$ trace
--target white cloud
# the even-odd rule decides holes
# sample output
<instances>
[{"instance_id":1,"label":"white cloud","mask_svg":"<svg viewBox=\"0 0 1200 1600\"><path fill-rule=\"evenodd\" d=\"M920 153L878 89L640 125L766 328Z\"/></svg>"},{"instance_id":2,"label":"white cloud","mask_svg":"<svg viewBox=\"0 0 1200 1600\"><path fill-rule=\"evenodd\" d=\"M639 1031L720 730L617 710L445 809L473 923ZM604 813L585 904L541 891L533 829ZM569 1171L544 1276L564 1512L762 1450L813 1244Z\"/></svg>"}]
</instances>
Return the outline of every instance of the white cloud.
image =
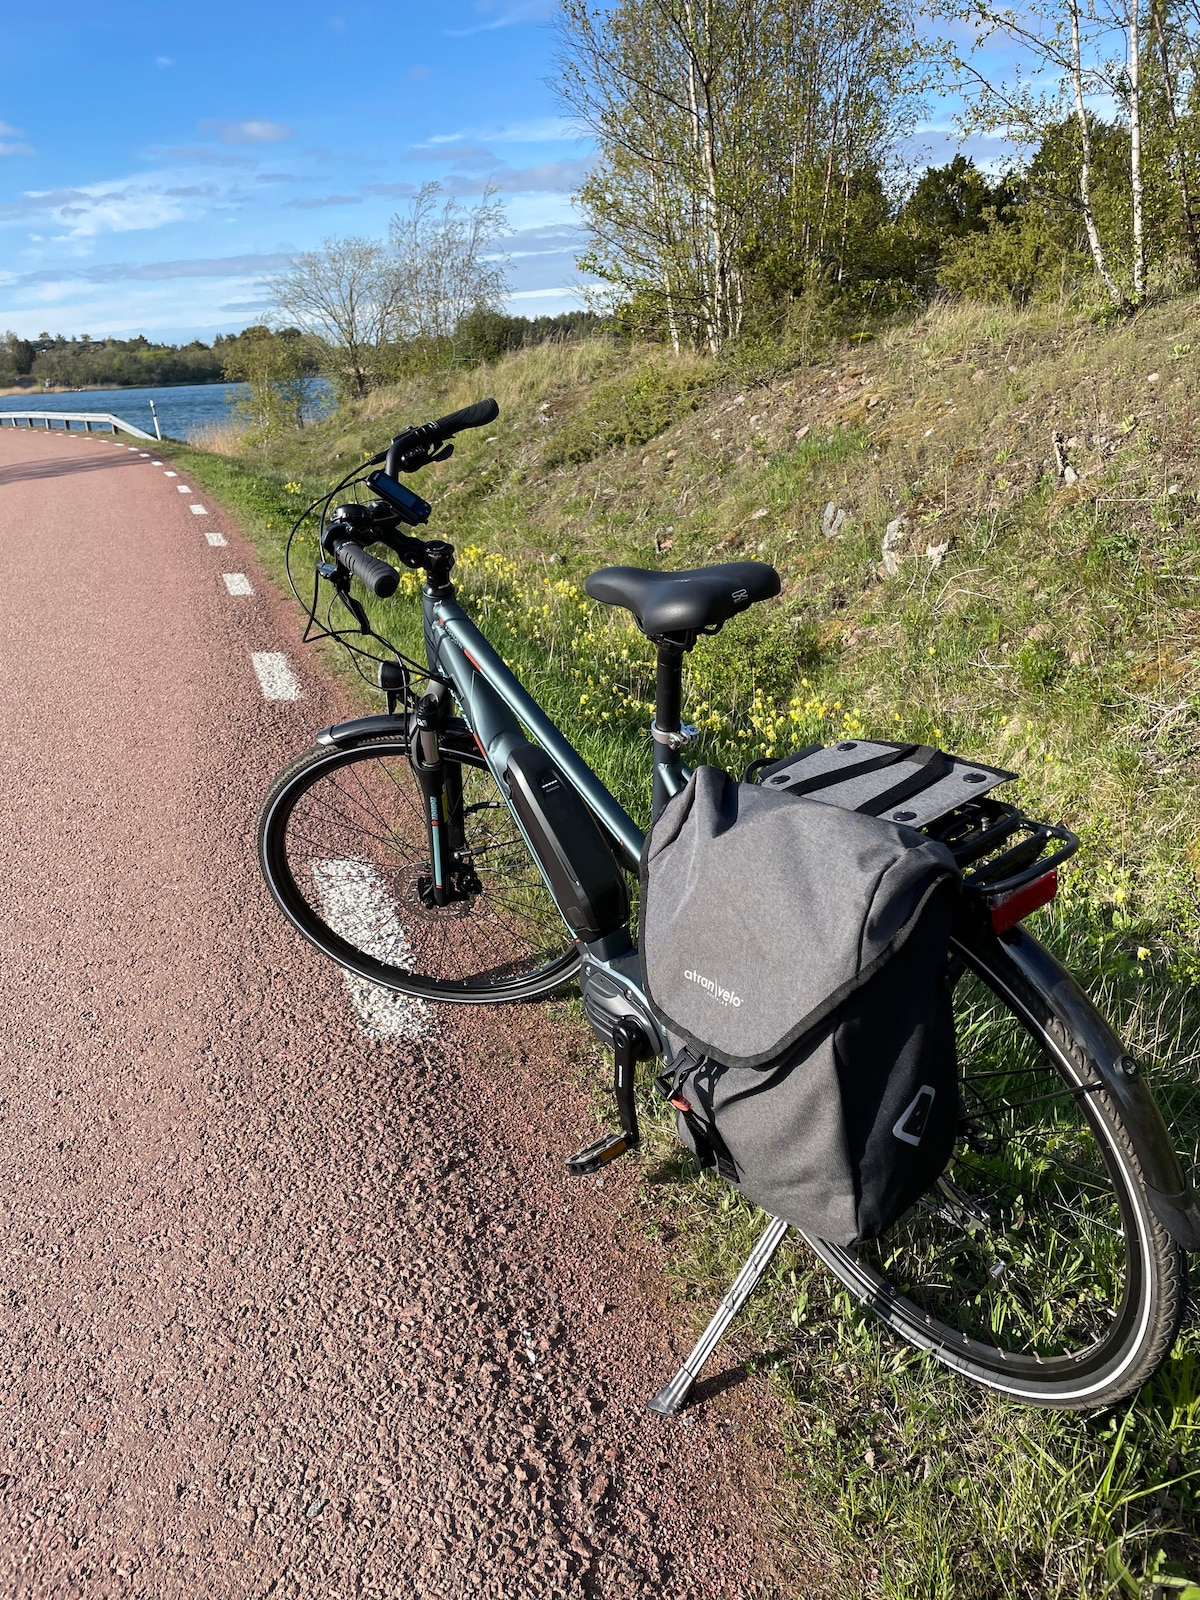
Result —
<instances>
[{"instance_id":1,"label":"white cloud","mask_svg":"<svg viewBox=\"0 0 1200 1600\"><path fill-rule=\"evenodd\" d=\"M519 0L516 4L510 6L500 14L466 28L445 30L447 37L462 38L482 32L492 31L524 23L547 21L554 12L553 0ZM477 9L485 13L493 8L489 0L483 0Z\"/></svg>"},{"instance_id":2,"label":"white cloud","mask_svg":"<svg viewBox=\"0 0 1200 1600\"><path fill-rule=\"evenodd\" d=\"M172 222L184 215L181 197L133 178L117 185L100 183L69 189L26 192L22 203L0 209L0 220L18 218L24 215L41 215L65 228L62 238L74 240L89 239L101 234L147 230Z\"/></svg>"},{"instance_id":3,"label":"white cloud","mask_svg":"<svg viewBox=\"0 0 1200 1600\"><path fill-rule=\"evenodd\" d=\"M579 132L569 120L555 117L548 117L503 125L498 128L474 127L447 134L434 135L422 141L424 146L440 146L474 142L499 143L530 143L579 142L587 136Z\"/></svg>"},{"instance_id":4,"label":"white cloud","mask_svg":"<svg viewBox=\"0 0 1200 1600\"><path fill-rule=\"evenodd\" d=\"M155 58L155 64L160 68L168 68L175 65L175 59L168 56L160 55Z\"/></svg>"},{"instance_id":5,"label":"white cloud","mask_svg":"<svg viewBox=\"0 0 1200 1600\"><path fill-rule=\"evenodd\" d=\"M0 121L0 156L17 155L32 155L35 151L21 138L22 130Z\"/></svg>"},{"instance_id":6,"label":"white cloud","mask_svg":"<svg viewBox=\"0 0 1200 1600\"><path fill-rule=\"evenodd\" d=\"M202 131L216 136L222 144L259 144L280 142L293 136L293 129L288 125L264 119L248 119L239 121L204 120L199 125Z\"/></svg>"}]
</instances>

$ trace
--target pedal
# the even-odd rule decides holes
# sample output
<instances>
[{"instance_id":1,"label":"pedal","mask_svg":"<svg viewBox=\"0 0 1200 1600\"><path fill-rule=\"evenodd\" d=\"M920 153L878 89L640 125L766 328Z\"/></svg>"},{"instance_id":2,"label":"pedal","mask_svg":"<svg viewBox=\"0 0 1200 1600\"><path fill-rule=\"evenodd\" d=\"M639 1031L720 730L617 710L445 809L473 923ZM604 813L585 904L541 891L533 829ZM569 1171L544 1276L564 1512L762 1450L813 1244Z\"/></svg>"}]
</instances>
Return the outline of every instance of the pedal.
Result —
<instances>
[{"instance_id":1,"label":"pedal","mask_svg":"<svg viewBox=\"0 0 1200 1600\"><path fill-rule=\"evenodd\" d=\"M567 1158L566 1165L569 1174L578 1177L589 1176L633 1147L625 1132L605 1135Z\"/></svg>"}]
</instances>

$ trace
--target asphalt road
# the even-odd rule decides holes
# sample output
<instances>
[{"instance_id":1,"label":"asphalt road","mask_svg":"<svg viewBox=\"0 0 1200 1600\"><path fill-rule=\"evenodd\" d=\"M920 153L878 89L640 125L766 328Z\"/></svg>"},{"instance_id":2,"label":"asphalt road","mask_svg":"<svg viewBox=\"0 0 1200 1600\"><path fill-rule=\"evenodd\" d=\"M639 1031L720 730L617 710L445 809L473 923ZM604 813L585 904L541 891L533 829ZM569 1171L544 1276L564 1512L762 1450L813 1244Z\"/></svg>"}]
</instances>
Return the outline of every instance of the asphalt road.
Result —
<instances>
[{"instance_id":1,"label":"asphalt road","mask_svg":"<svg viewBox=\"0 0 1200 1600\"><path fill-rule=\"evenodd\" d=\"M766 1487L774 1470L768 1398L749 1383L698 1406L687 1427L648 1415L643 1401L673 1369L689 1333L661 1293L662 1248L641 1238L627 1215L631 1173L576 1187L562 1172L562 1156L592 1134L581 1092L557 1071L560 1042L537 1007L486 1013L437 1008L420 1038L369 1016L335 969L296 937L271 905L252 862L253 820L269 777L322 726L351 710L298 647L300 620L269 588L227 517L160 458L101 439L0 431L0 526L4 555L0 772L5 834L0 888L0 1595L40 1597L479 1596L729 1597L795 1592L771 1553Z\"/></svg>"}]
</instances>

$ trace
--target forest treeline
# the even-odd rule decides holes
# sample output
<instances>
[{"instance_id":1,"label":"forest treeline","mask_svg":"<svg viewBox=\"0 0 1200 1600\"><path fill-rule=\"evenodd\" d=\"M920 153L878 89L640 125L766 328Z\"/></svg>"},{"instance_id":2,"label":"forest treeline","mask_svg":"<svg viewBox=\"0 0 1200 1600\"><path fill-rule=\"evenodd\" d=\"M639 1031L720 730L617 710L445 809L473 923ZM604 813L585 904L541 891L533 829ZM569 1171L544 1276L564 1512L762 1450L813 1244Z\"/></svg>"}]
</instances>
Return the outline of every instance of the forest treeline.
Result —
<instances>
[{"instance_id":1,"label":"forest treeline","mask_svg":"<svg viewBox=\"0 0 1200 1600\"><path fill-rule=\"evenodd\" d=\"M33 387L87 388L133 387L220 382L228 348L238 336L220 337L211 345L196 340L180 346L150 342L143 336L122 340L42 334L27 340L11 332L0 337L0 386L8 387L26 383Z\"/></svg>"},{"instance_id":2,"label":"forest treeline","mask_svg":"<svg viewBox=\"0 0 1200 1600\"><path fill-rule=\"evenodd\" d=\"M212 383L252 378L263 364L265 347L272 352L267 362L285 379L305 380L330 366L330 351L319 341L295 328L272 330L257 324L237 334L218 335L210 345L198 340L180 345L154 343L141 336L125 340L40 334L34 339L23 339L11 331L0 336L0 387L110 388ZM553 340L592 336L614 327L613 318L583 311L531 318L507 315L495 307L480 304L461 318L454 341L458 361L469 366L495 360L508 351Z\"/></svg>"},{"instance_id":3,"label":"forest treeline","mask_svg":"<svg viewBox=\"0 0 1200 1600\"><path fill-rule=\"evenodd\" d=\"M253 387L252 422L267 430L301 417L301 381L318 370L351 399L417 372L488 362L521 345L601 333L718 356L745 348L799 356L832 334L858 331L941 296L1030 302L1046 296L1104 316L1124 316L1156 296L1200 282L1200 0L1030 0L1018 10L990 0L924 0L922 29L908 0L559 0L557 85L565 112L592 137L596 154L576 199L586 241L578 263L592 286L589 310L535 319L506 316L509 222L496 189L467 204L429 183L393 218L386 238L330 237L265 286L271 322L209 345L155 346L144 340L0 340L0 384L29 378L64 386L242 380ZM961 136L990 135L1004 156L979 165L964 152L922 170L913 156L934 111ZM1016 63L1007 79L995 73L998 58Z\"/></svg>"},{"instance_id":4,"label":"forest treeline","mask_svg":"<svg viewBox=\"0 0 1200 1600\"><path fill-rule=\"evenodd\" d=\"M1030 302L1045 297L1103 316L1123 316L1153 298L1200 282L1200 0L1030 0L1018 10L987 0L925 0L922 29L908 0L559 0L557 89L566 113L592 136L597 154L575 199L587 241L579 260L604 326L619 336L717 356L740 349L798 358L834 334L856 332L942 297ZM387 239L329 238L270 285L276 321L305 330L338 391L353 398L413 372L491 360L526 338L501 313L507 290L504 209L494 191L468 206L429 183L392 222ZM913 159L934 112L964 143L986 134L1004 157L979 164L964 152L922 169ZM1014 61L1009 79L996 75L996 59Z\"/></svg>"}]
</instances>

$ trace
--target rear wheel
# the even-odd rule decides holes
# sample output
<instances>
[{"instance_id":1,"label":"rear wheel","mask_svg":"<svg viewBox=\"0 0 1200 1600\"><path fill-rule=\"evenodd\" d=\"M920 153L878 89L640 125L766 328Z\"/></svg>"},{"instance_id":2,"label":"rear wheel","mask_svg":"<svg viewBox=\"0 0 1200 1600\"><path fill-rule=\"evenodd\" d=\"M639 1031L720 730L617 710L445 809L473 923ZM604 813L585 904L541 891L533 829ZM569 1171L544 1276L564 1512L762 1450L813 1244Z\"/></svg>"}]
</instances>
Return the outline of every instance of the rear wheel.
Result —
<instances>
[{"instance_id":1,"label":"rear wheel","mask_svg":"<svg viewBox=\"0 0 1200 1600\"><path fill-rule=\"evenodd\" d=\"M317 745L278 776L259 814L258 853L262 873L277 903L301 933L334 961L371 981L404 993L469 1004L541 996L561 984L578 966L574 941L488 768L465 731L449 729L440 746L445 771L441 805L447 903L434 904L430 839L423 794L401 735L372 738L345 750Z\"/></svg>"},{"instance_id":2,"label":"rear wheel","mask_svg":"<svg viewBox=\"0 0 1200 1600\"><path fill-rule=\"evenodd\" d=\"M898 1333L973 1380L1033 1405L1085 1410L1110 1405L1144 1384L1167 1355L1177 1335L1185 1305L1185 1258L1150 1209L1135 1148L1113 1100L1105 1092L1084 1032L1049 988L1035 986L1002 942L982 939L957 946L950 970L963 1091L962 1124L955 1154L938 1185L881 1239L846 1249L810 1237L809 1243L826 1265ZM1107 1032L1097 1016L1097 1040Z\"/></svg>"}]
</instances>

